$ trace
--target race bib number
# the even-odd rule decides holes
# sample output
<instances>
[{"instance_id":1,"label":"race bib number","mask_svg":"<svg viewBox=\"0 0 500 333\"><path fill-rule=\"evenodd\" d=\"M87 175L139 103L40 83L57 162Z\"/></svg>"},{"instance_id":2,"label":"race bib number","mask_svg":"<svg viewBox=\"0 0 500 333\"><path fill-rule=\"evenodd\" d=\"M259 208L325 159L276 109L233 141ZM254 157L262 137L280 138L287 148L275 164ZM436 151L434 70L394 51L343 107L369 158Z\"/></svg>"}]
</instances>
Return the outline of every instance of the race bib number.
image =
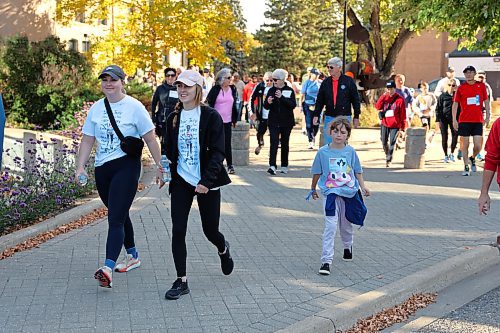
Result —
<instances>
[{"instance_id":1,"label":"race bib number","mask_svg":"<svg viewBox=\"0 0 500 333\"><path fill-rule=\"evenodd\" d=\"M467 105L479 105L479 96L474 96L476 97L468 97L467 100Z\"/></svg>"},{"instance_id":2,"label":"race bib number","mask_svg":"<svg viewBox=\"0 0 500 333\"><path fill-rule=\"evenodd\" d=\"M394 110L390 109L385 112L385 117L394 117Z\"/></svg>"},{"instance_id":3,"label":"race bib number","mask_svg":"<svg viewBox=\"0 0 500 333\"><path fill-rule=\"evenodd\" d=\"M291 96L292 91L290 90L284 90L286 91L282 91L282 96L286 98L290 98Z\"/></svg>"},{"instance_id":4,"label":"race bib number","mask_svg":"<svg viewBox=\"0 0 500 333\"><path fill-rule=\"evenodd\" d=\"M178 98L178 92L175 90L170 90L169 93L169 97L172 98Z\"/></svg>"}]
</instances>

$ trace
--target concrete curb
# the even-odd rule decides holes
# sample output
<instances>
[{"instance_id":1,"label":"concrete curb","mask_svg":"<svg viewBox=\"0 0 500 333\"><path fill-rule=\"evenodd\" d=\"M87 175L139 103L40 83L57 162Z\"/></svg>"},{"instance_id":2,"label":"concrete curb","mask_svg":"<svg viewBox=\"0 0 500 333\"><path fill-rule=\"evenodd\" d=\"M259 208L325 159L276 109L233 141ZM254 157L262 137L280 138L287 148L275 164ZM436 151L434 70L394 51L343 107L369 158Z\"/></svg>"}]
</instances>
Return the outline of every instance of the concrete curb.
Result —
<instances>
[{"instance_id":1,"label":"concrete curb","mask_svg":"<svg viewBox=\"0 0 500 333\"><path fill-rule=\"evenodd\" d=\"M71 208L66 211L44 221L0 237L0 253L11 247L12 247L40 234L54 229L60 226L74 221L83 216L92 213L94 210L105 207L100 199L101 198L94 198L89 201ZM139 181L145 182L143 181L149 176L147 168L143 163L141 168ZM146 191L142 191L137 194L134 201L144 195Z\"/></svg>"},{"instance_id":2,"label":"concrete curb","mask_svg":"<svg viewBox=\"0 0 500 333\"><path fill-rule=\"evenodd\" d=\"M54 229L64 224L74 221L84 215L91 213L91 212L104 206L98 197L87 202L72 208L64 212L46 220L28 227L0 237L0 253L7 249L25 241L30 238L36 236L41 233Z\"/></svg>"},{"instance_id":3,"label":"concrete curb","mask_svg":"<svg viewBox=\"0 0 500 333\"><path fill-rule=\"evenodd\" d=\"M403 302L414 294L424 292L437 292L492 265L500 263L500 257L496 248L485 246L480 246L436 264L402 279L367 293L361 295L325 310L296 323L278 332L284 333L335 332L339 330L346 330L353 326L359 319L365 318L381 311L385 308L389 308Z\"/></svg>"}]
</instances>

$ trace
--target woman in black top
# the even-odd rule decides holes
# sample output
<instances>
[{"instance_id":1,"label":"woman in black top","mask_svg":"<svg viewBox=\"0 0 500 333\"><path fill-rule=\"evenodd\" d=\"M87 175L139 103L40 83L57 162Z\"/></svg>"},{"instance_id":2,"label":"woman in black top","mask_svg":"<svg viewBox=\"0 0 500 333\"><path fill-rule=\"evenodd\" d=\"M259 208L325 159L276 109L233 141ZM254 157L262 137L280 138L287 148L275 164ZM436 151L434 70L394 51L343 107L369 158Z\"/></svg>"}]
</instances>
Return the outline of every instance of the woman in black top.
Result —
<instances>
[{"instance_id":1,"label":"woman in black top","mask_svg":"<svg viewBox=\"0 0 500 333\"><path fill-rule=\"evenodd\" d=\"M452 112L453 96L457 89L457 85L454 79L450 79L445 87L444 92L438 97L436 108L436 123L439 123L442 140L442 146L444 153L444 162L446 163L455 161L454 152L456 148L458 140L458 133L453 129ZM451 132L451 149L450 154L448 154L448 127Z\"/></svg>"},{"instance_id":2,"label":"woman in black top","mask_svg":"<svg viewBox=\"0 0 500 333\"><path fill-rule=\"evenodd\" d=\"M228 243L223 234L219 232L220 208L221 198L220 187L229 184L230 180L223 166L224 154L224 134L222 118L216 110L201 103L203 91L203 77L197 72L190 69L181 73L175 83L177 87L180 103L167 119L166 153L170 163L172 179L169 185L169 191L171 195L172 241L172 252L177 273L177 277L171 289L166 292L165 297L169 299L178 299L181 295L189 293L186 272L186 263L187 253L185 240L187 229L188 218L194 196L196 196L200 213L203 231L208 240L217 247L221 262L222 273L229 276L233 269L233 261L230 255Z\"/></svg>"},{"instance_id":3,"label":"woman in black top","mask_svg":"<svg viewBox=\"0 0 500 333\"><path fill-rule=\"evenodd\" d=\"M289 143L291 131L295 123L294 115L293 111L296 106L295 94L292 88L286 85L285 80L287 77L287 71L283 69L276 69L272 74L273 85L270 89L264 102L264 108L269 109L268 124L271 144L270 147L269 168L267 172L272 175L276 175L277 164L276 161L277 152L279 144L281 143L281 173L288 174L288 168Z\"/></svg>"}]
</instances>

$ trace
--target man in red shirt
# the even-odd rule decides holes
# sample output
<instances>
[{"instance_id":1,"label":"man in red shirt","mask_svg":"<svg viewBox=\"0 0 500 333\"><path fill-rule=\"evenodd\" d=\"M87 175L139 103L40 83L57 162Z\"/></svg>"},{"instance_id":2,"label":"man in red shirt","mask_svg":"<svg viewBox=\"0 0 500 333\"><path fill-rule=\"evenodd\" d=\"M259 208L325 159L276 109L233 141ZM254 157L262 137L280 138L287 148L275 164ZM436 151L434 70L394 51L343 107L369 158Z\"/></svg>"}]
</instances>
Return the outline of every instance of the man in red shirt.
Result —
<instances>
[{"instance_id":1,"label":"man in red shirt","mask_svg":"<svg viewBox=\"0 0 500 333\"><path fill-rule=\"evenodd\" d=\"M386 157L386 167L389 167L392 160L394 148L398 138L405 129L406 125L406 109L405 105L406 103L402 96L396 93L396 85L394 81L390 81L386 84L387 92L380 97L375 106L379 112L379 116L381 120L381 139Z\"/></svg>"},{"instance_id":2,"label":"man in red shirt","mask_svg":"<svg viewBox=\"0 0 500 333\"><path fill-rule=\"evenodd\" d=\"M249 103L255 86L257 85L258 77L256 74L253 74L250 81L246 84L243 90L243 98L242 96L243 102L243 106L244 104L243 110L245 110L245 119L248 123L248 108L250 107ZM241 120L241 113L238 118L238 120Z\"/></svg>"},{"instance_id":3,"label":"man in red shirt","mask_svg":"<svg viewBox=\"0 0 500 333\"><path fill-rule=\"evenodd\" d=\"M497 173L497 183L500 185L500 117L494 123L489 134L486 144L485 149L487 153L485 157L485 162L482 181L481 193L478 199L479 213L486 215L490 208L490 197L488 193L491 183L496 171Z\"/></svg>"},{"instance_id":4,"label":"man in red shirt","mask_svg":"<svg viewBox=\"0 0 500 333\"><path fill-rule=\"evenodd\" d=\"M482 146L483 124L488 124L490 117L490 105L485 84L474 79L477 70L472 66L467 66L463 72L466 79L466 83L460 85L454 95L452 108L453 120L453 126L461 138L461 150L463 155L464 167L463 176L469 176L471 171L476 172L477 170L475 158L480 151ZM469 137L473 136L473 155L468 158ZM459 103L461 108L459 119L457 121L456 116ZM483 118L483 106L486 112L485 118Z\"/></svg>"}]
</instances>

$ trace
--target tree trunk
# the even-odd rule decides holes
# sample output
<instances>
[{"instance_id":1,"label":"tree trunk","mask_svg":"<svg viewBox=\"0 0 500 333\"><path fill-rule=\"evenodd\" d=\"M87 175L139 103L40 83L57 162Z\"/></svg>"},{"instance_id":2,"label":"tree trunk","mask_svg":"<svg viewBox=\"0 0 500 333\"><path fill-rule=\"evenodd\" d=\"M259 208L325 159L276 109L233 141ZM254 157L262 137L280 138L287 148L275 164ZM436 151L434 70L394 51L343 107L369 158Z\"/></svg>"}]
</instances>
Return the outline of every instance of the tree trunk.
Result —
<instances>
[{"instance_id":1,"label":"tree trunk","mask_svg":"<svg viewBox=\"0 0 500 333\"><path fill-rule=\"evenodd\" d=\"M383 65L380 70L383 76L388 77L392 74L393 67L397 59L397 56L406 42L416 33L406 28L401 27L395 39L388 52Z\"/></svg>"}]
</instances>

